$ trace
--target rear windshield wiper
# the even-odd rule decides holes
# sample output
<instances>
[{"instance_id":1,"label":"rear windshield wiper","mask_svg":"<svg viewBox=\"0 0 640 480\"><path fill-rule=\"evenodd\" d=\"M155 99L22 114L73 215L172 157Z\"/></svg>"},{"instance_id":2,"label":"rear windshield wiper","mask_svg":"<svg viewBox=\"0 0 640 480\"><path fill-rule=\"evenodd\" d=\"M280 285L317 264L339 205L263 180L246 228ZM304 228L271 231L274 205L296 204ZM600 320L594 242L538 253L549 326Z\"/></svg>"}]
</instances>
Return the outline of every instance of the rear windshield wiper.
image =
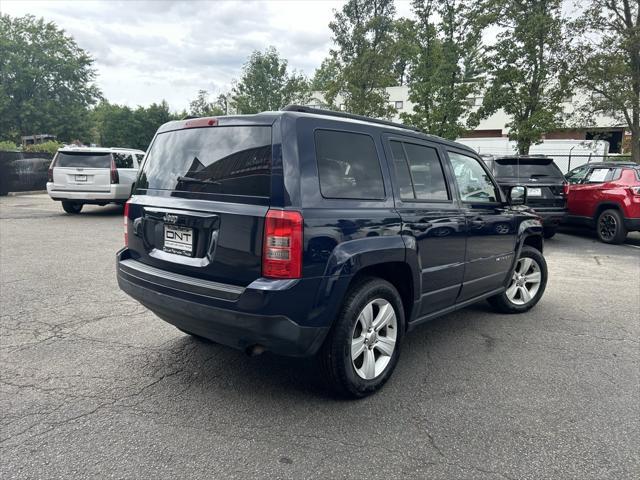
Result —
<instances>
[{"instance_id":1,"label":"rear windshield wiper","mask_svg":"<svg viewBox=\"0 0 640 480\"><path fill-rule=\"evenodd\" d=\"M553 175L545 174L529 174L530 178L541 177L549 177Z\"/></svg>"},{"instance_id":2,"label":"rear windshield wiper","mask_svg":"<svg viewBox=\"0 0 640 480\"><path fill-rule=\"evenodd\" d=\"M180 176L176 179L180 182L186 182L199 183L206 184L221 185L221 182L212 180L202 179L192 177L184 176Z\"/></svg>"}]
</instances>

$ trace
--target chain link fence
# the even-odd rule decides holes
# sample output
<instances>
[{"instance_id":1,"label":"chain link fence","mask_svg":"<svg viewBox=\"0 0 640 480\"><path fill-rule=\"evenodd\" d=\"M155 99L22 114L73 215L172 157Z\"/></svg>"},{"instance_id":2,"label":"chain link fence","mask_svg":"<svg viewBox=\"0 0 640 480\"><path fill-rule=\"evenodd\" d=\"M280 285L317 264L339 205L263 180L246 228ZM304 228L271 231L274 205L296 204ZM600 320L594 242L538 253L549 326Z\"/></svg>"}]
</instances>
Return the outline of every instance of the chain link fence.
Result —
<instances>
[{"instance_id":1,"label":"chain link fence","mask_svg":"<svg viewBox=\"0 0 640 480\"><path fill-rule=\"evenodd\" d=\"M627 155L617 155L587 154L589 155L582 154L578 155L562 154L545 153L545 156L553 158L555 163L563 173L566 173L572 169L584 164L602 162L631 162L631 157Z\"/></svg>"},{"instance_id":2,"label":"chain link fence","mask_svg":"<svg viewBox=\"0 0 640 480\"><path fill-rule=\"evenodd\" d=\"M43 152L14 152L0 151L0 195L7 195L8 192L18 192L25 191L46 190L47 174L53 155Z\"/></svg>"}]
</instances>

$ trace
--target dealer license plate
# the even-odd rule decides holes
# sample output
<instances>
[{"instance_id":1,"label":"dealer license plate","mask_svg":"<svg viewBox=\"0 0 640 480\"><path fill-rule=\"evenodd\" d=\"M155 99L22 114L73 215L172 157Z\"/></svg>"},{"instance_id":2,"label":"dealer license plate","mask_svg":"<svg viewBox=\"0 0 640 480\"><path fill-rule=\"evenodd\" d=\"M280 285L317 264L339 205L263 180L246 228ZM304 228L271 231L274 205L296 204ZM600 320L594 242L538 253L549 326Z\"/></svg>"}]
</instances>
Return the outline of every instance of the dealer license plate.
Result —
<instances>
[{"instance_id":1,"label":"dealer license plate","mask_svg":"<svg viewBox=\"0 0 640 480\"><path fill-rule=\"evenodd\" d=\"M193 244L193 229L171 225L164 225L164 251L171 253L188 256L192 256Z\"/></svg>"}]
</instances>

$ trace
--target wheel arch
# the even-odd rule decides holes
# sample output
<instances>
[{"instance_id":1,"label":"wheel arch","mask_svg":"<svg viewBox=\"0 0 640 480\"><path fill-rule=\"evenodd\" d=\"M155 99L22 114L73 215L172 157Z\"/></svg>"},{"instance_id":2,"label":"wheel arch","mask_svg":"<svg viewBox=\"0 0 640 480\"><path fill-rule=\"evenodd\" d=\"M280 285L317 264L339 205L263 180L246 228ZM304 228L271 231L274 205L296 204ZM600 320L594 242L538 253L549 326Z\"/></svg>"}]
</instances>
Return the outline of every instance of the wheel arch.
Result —
<instances>
[{"instance_id":1,"label":"wheel arch","mask_svg":"<svg viewBox=\"0 0 640 480\"><path fill-rule=\"evenodd\" d=\"M617 210L621 213L625 213L621 205L614 201L603 201L598 204L595 209L593 219L595 225L599 217L605 210L612 209Z\"/></svg>"}]
</instances>

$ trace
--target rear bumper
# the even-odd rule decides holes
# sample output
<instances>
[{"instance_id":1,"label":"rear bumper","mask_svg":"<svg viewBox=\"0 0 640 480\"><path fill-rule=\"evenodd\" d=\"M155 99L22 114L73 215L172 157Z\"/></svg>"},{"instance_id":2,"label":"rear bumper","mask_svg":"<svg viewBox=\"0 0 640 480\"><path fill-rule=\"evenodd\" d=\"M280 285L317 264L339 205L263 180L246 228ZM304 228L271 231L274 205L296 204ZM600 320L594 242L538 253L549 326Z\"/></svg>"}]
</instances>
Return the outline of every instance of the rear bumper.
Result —
<instances>
[{"instance_id":1,"label":"rear bumper","mask_svg":"<svg viewBox=\"0 0 640 480\"><path fill-rule=\"evenodd\" d=\"M640 218L625 218L624 221L625 228L630 231L640 231Z\"/></svg>"},{"instance_id":2,"label":"rear bumper","mask_svg":"<svg viewBox=\"0 0 640 480\"><path fill-rule=\"evenodd\" d=\"M540 216L544 227L557 227L558 225L566 220L568 214L568 210L564 208L538 208L532 207L536 215Z\"/></svg>"},{"instance_id":3,"label":"rear bumper","mask_svg":"<svg viewBox=\"0 0 640 480\"><path fill-rule=\"evenodd\" d=\"M52 199L59 201L63 200L84 201L103 201L108 202L125 201L130 197L132 184L111 184L109 190L96 191L86 190L88 191L68 190L62 189L51 182L47 182L47 192Z\"/></svg>"},{"instance_id":4,"label":"rear bumper","mask_svg":"<svg viewBox=\"0 0 640 480\"><path fill-rule=\"evenodd\" d=\"M174 326L231 347L243 350L258 344L273 353L291 356L311 356L318 350L328 331L331 316L319 314L315 308L315 321L309 318L309 312L313 310L313 300L321 279L278 280L260 279L245 288L197 279L150 267L130 258L129 249L123 249L117 255L117 280L121 289L155 313L159 317Z\"/></svg>"}]
</instances>

